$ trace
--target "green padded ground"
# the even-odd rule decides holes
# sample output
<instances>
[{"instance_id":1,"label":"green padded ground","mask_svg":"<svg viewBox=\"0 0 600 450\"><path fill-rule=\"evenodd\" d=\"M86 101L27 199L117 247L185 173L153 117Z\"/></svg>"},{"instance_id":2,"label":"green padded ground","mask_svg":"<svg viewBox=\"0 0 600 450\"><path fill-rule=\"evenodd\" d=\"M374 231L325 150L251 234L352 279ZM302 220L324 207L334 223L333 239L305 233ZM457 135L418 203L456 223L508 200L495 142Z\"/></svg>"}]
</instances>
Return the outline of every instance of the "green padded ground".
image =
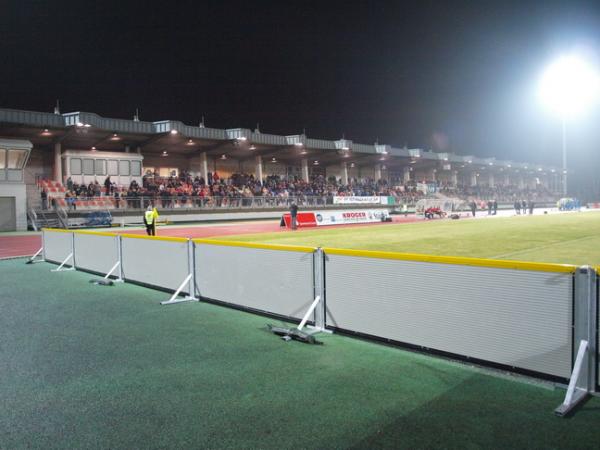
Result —
<instances>
[{"instance_id":1,"label":"green padded ground","mask_svg":"<svg viewBox=\"0 0 600 450\"><path fill-rule=\"evenodd\" d=\"M356 339L334 335L323 337L324 346L312 346L294 342L286 343L265 331L266 318L202 302L165 306L157 304L169 294L128 284L105 288L89 284L90 274L79 272L50 273L51 264L25 265L23 259L0 261L0 449L39 448L263 448L267 449L388 448L598 448L600 441L600 398L591 399L573 418L559 419L552 412L562 400L565 391L434 357L422 355Z\"/></svg>"}]
</instances>

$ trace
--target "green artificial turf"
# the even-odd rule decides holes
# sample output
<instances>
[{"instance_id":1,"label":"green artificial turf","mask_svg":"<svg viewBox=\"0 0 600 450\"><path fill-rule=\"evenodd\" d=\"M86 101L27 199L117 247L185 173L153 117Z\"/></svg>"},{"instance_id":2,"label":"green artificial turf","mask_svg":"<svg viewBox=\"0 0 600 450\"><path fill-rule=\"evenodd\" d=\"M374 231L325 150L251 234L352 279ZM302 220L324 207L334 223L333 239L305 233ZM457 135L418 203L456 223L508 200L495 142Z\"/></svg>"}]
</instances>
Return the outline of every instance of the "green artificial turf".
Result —
<instances>
[{"instance_id":1,"label":"green artificial turf","mask_svg":"<svg viewBox=\"0 0 600 450\"><path fill-rule=\"evenodd\" d=\"M449 256L461 256L584 265L600 265L600 212L577 213L499 218L487 218L480 220L437 220L414 223L381 225L377 226L323 228L256 235L229 236L225 239L276 244L289 244L328 247L430 254Z\"/></svg>"},{"instance_id":2,"label":"green artificial turf","mask_svg":"<svg viewBox=\"0 0 600 450\"><path fill-rule=\"evenodd\" d=\"M597 448L600 441L600 398L591 399L574 417L563 419L553 416L553 409L562 401L565 391L438 358L338 335L322 335L323 347L283 341L264 330L270 319L207 303L188 303L166 306L159 305L169 294L129 284L105 287L88 284L91 275L81 272L52 273L50 264L25 265L23 259L0 261L0 449L41 448L261 448L265 449L312 448L457 448Z\"/></svg>"}]
</instances>

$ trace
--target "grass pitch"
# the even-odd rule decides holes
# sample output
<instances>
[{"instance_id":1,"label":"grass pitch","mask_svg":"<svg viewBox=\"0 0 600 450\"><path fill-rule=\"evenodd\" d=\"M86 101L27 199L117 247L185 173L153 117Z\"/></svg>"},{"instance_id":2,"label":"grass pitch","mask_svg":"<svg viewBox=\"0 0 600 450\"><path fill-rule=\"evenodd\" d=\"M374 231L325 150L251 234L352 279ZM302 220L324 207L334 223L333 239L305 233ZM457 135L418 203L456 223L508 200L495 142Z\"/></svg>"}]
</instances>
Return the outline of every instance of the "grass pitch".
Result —
<instances>
[{"instance_id":1,"label":"grass pitch","mask_svg":"<svg viewBox=\"0 0 600 450\"><path fill-rule=\"evenodd\" d=\"M396 224L343 228L322 228L283 233L276 233L256 235L227 236L228 240L281 244L287 244L428 254L556 263L583 265L600 265L600 211L563 214L486 218L479 220L437 220L405 224Z\"/></svg>"}]
</instances>

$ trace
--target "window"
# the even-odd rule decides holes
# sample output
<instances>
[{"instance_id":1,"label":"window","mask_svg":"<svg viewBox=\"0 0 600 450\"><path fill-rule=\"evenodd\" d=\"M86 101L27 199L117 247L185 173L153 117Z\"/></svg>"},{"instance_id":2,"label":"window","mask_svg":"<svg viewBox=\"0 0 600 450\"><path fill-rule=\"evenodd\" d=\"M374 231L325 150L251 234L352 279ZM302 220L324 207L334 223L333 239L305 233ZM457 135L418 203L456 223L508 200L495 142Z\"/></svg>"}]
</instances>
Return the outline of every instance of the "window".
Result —
<instances>
[{"instance_id":1,"label":"window","mask_svg":"<svg viewBox=\"0 0 600 450\"><path fill-rule=\"evenodd\" d=\"M77 158L71 158L70 161L70 171L71 175L81 175L82 173L82 164L81 159Z\"/></svg>"},{"instance_id":2,"label":"window","mask_svg":"<svg viewBox=\"0 0 600 450\"><path fill-rule=\"evenodd\" d=\"M8 150L7 169L23 169L28 152L25 150L15 150Z\"/></svg>"},{"instance_id":3,"label":"window","mask_svg":"<svg viewBox=\"0 0 600 450\"><path fill-rule=\"evenodd\" d=\"M139 161L131 161L131 175L134 176L141 176L141 162Z\"/></svg>"},{"instance_id":4,"label":"window","mask_svg":"<svg viewBox=\"0 0 600 450\"><path fill-rule=\"evenodd\" d=\"M105 175L106 173L106 161L101 159L96 159L95 162L95 174L98 175Z\"/></svg>"},{"instance_id":5,"label":"window","mask_svg":"<svg viewBox=\"0 0 600 450\"><path fill-rule=\"evenodd\" d=\"M4 149L0 149L0 169L4 169L6 168L5 164L6 156L6 150Z\"/></svg>"},{"instance_id":6,"label":"window","mask_svg":"<svg viewBox=\"0 0 600 450\"><path fill-rule=\"evenodd\" d=\"M119 163L119 174L122 176L129 176L130 174L130 161L124 160L120 160Z\"/></svg>"},{"instance_id":7,"label":"window","mask_svg":"<svg viewBox=\"0 0 600 450\"><path fill-rule=\"evenodd\" d=\"M119 174L118 167L118 161L116 160L108 160L107 163L107 174L111 176L116 176Z\"/></svg>"},{"instance_id":8,"label":"window","mask_svg":"<svg viewBox=\"0 0 600 450\"><path fill-rule=\"evenodd\" d=\"M86 175L94 175L94 160L92 159L84 159L83 162L83 174Z\"/></svg>"}]
</instances>

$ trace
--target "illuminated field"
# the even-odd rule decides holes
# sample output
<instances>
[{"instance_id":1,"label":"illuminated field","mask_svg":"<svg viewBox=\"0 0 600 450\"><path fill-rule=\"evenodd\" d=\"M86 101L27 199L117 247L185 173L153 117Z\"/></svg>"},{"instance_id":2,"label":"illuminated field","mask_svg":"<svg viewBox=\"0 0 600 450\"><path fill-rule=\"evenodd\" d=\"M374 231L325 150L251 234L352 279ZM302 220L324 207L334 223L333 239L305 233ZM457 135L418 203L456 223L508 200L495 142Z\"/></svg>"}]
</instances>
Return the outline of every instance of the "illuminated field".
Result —
<instances>
[{"instance_id":1,"label":"illuminated field","mask_svg":"<svg viewBox=\"0 0 600 450\"><path fill-rule=\"evenodd\" d=\"M531 216L521 216L475 220L442 220L415 223L327 229L311 229L285 233L256 234L227 237L232 240L278 244L289 244L430 254L559 263L600 265L600 212L577 213Z\"/></svg>"}]
</instances>

